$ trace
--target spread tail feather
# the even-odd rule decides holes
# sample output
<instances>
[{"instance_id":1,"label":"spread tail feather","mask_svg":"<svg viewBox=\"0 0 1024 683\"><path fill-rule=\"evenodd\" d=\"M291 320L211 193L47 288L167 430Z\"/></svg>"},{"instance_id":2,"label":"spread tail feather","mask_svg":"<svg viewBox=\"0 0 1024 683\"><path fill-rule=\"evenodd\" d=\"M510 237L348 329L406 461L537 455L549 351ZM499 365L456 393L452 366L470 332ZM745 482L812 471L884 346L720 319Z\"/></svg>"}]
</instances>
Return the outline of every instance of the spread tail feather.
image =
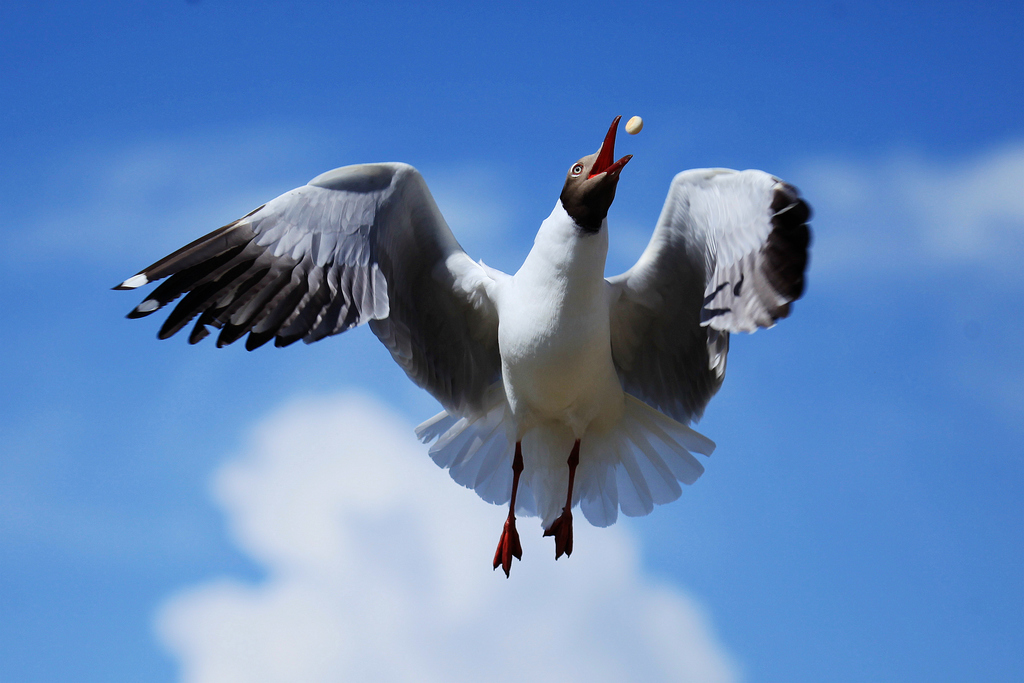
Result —
<instances>
[{"instance_id":1,"label":"spread tail feather","mask_svg":"<svg viewBox=\"0 0 1024 683\"><path fill-rule=\"evenodd\" d=\"M695 482L704 471L704 467L691 453L710 455L715 447L714 442L694 430L659 412L627 393L624 413L615 427L603 434L587 434L581 444L580 465L577 471L577 489L574 493L574 500L590 523L601 528L615 523L619 509L627 516L641 516L651 513L654 505L672 502L681 495L680 483L689 485Z\"/></svg>"},{"instance_id":2,"label":"spread tail feather","mask_svg":"<svg viewBox=\"0 0 1024 683\"><path fill-rule=\"evenodd\" d=\"M650 514L655 504L669 503L681 495L680 483L693 484L705 469L692 453L711 455L716 444L694 430L657 411L630 395L626 395L623 416L613 428L602 434L589 432L582 438L573 501L592 525L602 527L615 523L620 509L627 517ZM468 418L442 412L417 427L416 434L425 443L432 443L429 453L436 464L449 470L454 481L476 491L485 501L499 505L508 503L511 494L514 427L500 385L494 387L485 412ZM568 479L566 461L574 438L566 427L545 425L531 430L523 437L524 470L517 499L517 515L541 517L545 526L551 525L563 507Z\"/></svg>"},{"instance_id":3,"label":"spread tail feather","mask_svg":"<svg viewBox=\"0 0 1024 683\"><path fill-rule=\"evenodd\" d=\"M500 384L491 387L485 400L486 412L475 416L461 417L443 411L420 425L415 430L417 437L425 443L434 442L429 449L429 455L440 467L448 469L452 478L461 485L474 490L487 502L500 505L508 503L511 496L512 474L511 465L515 447L505 430L511 419L505 414L507 406ZM521 490L516 511L526 515L535 514L531 507L522 504L528 496L523 496Z\"/></svg>"}]
</instances>

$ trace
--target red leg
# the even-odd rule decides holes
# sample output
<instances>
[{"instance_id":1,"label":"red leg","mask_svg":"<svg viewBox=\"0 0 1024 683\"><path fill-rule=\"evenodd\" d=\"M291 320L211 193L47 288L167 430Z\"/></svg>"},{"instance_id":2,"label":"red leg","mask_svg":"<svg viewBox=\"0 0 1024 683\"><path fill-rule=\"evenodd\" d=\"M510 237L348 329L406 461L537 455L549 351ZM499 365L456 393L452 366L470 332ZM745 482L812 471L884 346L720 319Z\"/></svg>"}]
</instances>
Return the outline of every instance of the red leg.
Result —
<instances>
[{"instance_id":1,"label":"red leg","mask_svg":"<svg viewBox=\"0 0 1024 683\"><path fill-rule=\"evenodd\" d=\"M569 469L569 479L566 503L561 514L544 533L544 537L555 536L555 546L556 560L563 554L570 556L573 548L573 536L571 508L575 473L579 460L580 441L576 439L567 462Z\"/></svg>"},{"instance_id":2,"label":"red leg","mask_svg":"<svg viewBox=\"0 0 1024 683\"><path fill-rule=\"evenodd\" d=\"M513 556L521 561L522 550L518 533L515 524L515 510L517 490L520 476L524 468L521 446L521 442L517 442L512 466L513 472L513 482L508 516L505 523L493 561L493 568L497 569L500 564L508 579Z\"/></svg>"}]
</instances>

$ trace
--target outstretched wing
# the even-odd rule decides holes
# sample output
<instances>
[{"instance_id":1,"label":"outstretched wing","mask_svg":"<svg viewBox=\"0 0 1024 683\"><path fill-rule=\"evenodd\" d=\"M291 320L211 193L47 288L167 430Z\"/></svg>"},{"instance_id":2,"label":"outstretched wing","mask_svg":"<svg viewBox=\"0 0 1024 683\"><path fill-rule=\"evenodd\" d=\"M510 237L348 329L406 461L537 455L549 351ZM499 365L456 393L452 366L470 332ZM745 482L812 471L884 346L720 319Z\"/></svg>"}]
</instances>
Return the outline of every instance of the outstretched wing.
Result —
<instances>
[{"instance_id":1,"label":"outstretched wing","mask_svg":"<svg viewBox=\"0 0 1024 683\"><path fill-rule=\"evenodd\" d=\"M408 164L388 163L342 167L318 176L306 185L281 195L242 218L199 239L140 272L114 289L132 289L167 277L128 317L148 316L184 294L159 331L161 340L173 335L198 316L188 340L194 344L208 335L210 327L220 330L216 345L225 346L248 334L246 348L252 350L273 339L278 347L300 340L310 343L366 322L414 382L430 391L445 407L459 413L478 409L484 390L500 376L496 314L484 290L489 277L460 247L441 215L421 175Z\"/></svg>"},{"instance_id":2,"label":"outstretched wing","mask_svg":"<svg viewBox=\"0 0 1024 683\"><path fill-rule=\"evenodd\" d=\"M674 179L652 239L637 263L628 272L608 280L613 290L611 310L612 353L627 392L683 422L697 419L724 379L729 333L768 327L789 314L791 303L802 295L810 234L807 224L811 211L794 187L766 173L757 170L699 169L679 173Z\"/></svg>"}]
</instances>

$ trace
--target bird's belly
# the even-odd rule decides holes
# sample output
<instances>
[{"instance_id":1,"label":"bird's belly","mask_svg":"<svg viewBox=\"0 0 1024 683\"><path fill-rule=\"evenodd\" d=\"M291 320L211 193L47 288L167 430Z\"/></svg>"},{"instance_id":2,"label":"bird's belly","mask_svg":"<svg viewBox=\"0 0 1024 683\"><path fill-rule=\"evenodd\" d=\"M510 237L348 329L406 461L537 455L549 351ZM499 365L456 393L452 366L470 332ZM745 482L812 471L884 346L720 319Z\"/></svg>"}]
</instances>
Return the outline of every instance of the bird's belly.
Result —
<instances>
[{"instance_id":1,"label":"bird's belly","mask_svg":"<svg viewBox=\"0 0 1024 683\"><path fill-rule=\"evenodd\" d=\"M594 370L602 365L600 356L580 349L558 349L544 348L533 354L509 360L505 365L503 374L507 385L511 386L519 398L528 401L534 410L555 411L563 409L576 402L580 396L586 394L595 376Z\"/></svg>"},{"instance_id":2,"label":"bird's belly","mask_svg":"<svg viewBox=\"0 0 1024 683\"><path fill-rule=\"evenodd\" d=\"M612 362L607 317L587 316L544 318L541 310L537 319L517 318L519 324L499 324L499 344L502 360L502 373L507 396L514 414L529 421L553 420L567 424L580 433L599 415L607 413L617 414L623 400L621 386Z\"/></svg>"}]
</instances>

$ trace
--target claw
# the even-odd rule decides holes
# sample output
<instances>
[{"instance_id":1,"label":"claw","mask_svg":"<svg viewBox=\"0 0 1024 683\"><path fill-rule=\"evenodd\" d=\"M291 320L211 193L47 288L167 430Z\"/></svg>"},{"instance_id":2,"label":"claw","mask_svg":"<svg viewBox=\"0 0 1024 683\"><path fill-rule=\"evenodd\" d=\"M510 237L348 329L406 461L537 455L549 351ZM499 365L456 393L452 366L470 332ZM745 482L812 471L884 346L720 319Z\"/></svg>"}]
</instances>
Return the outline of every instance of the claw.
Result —
<instances>
[{"instance_id":1,"label":"claw","mask_svg":"<svg viewBox=\"0 0 1024 683\"><path fill-rule=\"evenodd\" d=\"M512 561L512 557L522 560L522 550L519 536L515 524L515 518L511 516L506 521L493 560L493 568L496 569L501 566L508 579Z\"/></svg>"},{"instance_id":2,"label":"claw","mask_svg":"<svg viewBox=\"0 0 1024 683\"><path fill-rule=\"evenodd\" d=\"M544 537L554 536L555 540L555 560L559 559L563 553L567 556L571 555L573 548L573 537L572 514L569 508L564 508L562 513L544 533Z\"/></svg>"}]
</instances>

